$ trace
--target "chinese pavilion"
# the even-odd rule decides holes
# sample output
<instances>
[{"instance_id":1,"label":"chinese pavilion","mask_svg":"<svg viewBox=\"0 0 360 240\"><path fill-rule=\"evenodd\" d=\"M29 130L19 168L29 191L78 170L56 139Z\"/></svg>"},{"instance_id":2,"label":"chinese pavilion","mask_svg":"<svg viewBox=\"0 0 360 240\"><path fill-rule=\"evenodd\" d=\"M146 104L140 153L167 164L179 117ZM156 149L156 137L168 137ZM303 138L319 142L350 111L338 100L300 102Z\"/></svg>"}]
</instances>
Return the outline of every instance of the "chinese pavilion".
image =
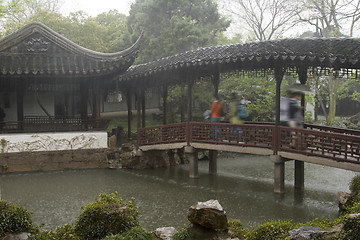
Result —
<instances>
[{"instance_id":1,"label":"chinese pavilion","mask_svg":"<svg viewBox=\"0 0 360 240\"><path fill-rule=\"evenodd\" d=\"M140 44L140 38L129 48L119 52L111 53L102 53L90 50L80 46L60 35L41 23L33 22L20 29L16 32L0 40L0 106L4 111L6 115L0 131L6 132L47 131L56 131L90 129L98 127L100 123L100 96L110 90L115 79L132 65L137 55Z\"/></svg>"}]
</instances>

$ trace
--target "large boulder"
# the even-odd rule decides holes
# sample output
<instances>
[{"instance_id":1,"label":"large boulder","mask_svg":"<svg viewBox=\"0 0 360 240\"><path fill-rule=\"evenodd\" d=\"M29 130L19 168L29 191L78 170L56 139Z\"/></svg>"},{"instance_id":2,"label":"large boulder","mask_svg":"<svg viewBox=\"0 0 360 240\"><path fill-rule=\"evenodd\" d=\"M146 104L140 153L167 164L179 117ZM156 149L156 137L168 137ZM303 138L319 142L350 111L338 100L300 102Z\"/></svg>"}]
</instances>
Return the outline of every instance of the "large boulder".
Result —
<instances>
[{"instance_id":1,"label":"large boulder","mask_svg":"<svg viewBox=\"0 0 360 240\"><path fill-rule=\"evenodd\" d=\"M155 235L162 240L172 240L174 235L175 235L176 231L177 230L173 227L163 227L161 228L157 228L154 232Z\"/></svg>"},{"instance_id":2,"label":"large boulder","mask_svg":"<svg viewBox=\"0 0 360 240\"><path fill-rule=\"evenodd\" d=\"M351 194L346 192L338 192L337 196L338 200L338 205L339 209L341 212L347 210L345 209L351 205Z\"/></svg>"},{"instance_id":3,"label":"large boulder","mask_svg":"<svg viewBox=\"0 0 360 240\"><path fill-rule=\"evenodd\" d=\"M12 234L8 234L3 238L1 239L3 240L27 240L29 239L29 235L31 234L28 233L10 233Z\"/></svg>"},{"instance_id":4,"label":"large boulder","mask_svg":"<svg viewBox=\"0 0 360 240\"><path fill-rule=\"evenodd\" d=\"M155 150L143 152L136 149L135 145L130 143L126 143L121 146L121 156L120 154L122 168L133 169L152 169L165 167L172 166L179 164L179 162L176 157L179 157L179 153L174 153L173 151Z\"/></svg>"},{"instance_id":5,"label":"large boulder","mask_svg":"<svg viewBox=\"0 0 360 240\"><path fill-rule=\"evenodd\" d=\"M226 213L223 208L219 203L218 200L210 200L206 202L199 202L195 205L191 206L188 213L188 219L191 223L199 225L203 227L217 231L223 231L228 229L227 218Z\"/></svg>"}]
</instances>

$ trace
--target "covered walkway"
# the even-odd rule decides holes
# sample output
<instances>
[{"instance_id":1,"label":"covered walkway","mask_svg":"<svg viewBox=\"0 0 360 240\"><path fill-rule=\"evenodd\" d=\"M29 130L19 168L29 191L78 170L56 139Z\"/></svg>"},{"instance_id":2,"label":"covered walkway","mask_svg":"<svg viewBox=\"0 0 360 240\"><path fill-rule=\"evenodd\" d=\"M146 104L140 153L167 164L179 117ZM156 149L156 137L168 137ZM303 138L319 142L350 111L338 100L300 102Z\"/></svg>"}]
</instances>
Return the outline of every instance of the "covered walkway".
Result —
<instances>
[{"instance_id":1,"label":"covered walkway","mask_svg":"<svg viewBox=\"0 0 360 240\"><path fill-rule=\"evenodd\" d=\"M185 146L188 150L195 147L209 149L215 156L216 150L231 148L242 149L247 152L251 148L274 157L275 192L283 192L284 166L285 161L289 159L295 160L295 186L303 188L304 164L305 159L315 162L318 158L325 159L331 159L332 163L346 163L344 169L352 169L358 163L359 145L359 133L352 133L348 134L347 130L329 129L318 126L310 126L297 132L302 141L298 148L289 148L289 137L290 130L280 126L280 99L281 85L285 74L290 74L296 76L299 84L306 84L308 78L324 75L335 77L342 77L359 79L360 59L360 39L346 38L307 38L303 39L288 39L202 48L171 56L147 63L133 66L120 76L118 81L119 87L127 92L128 100L133 93L137 96L137 104L138 118L137 125L139 136L139 145L140 149L160 147L170 143L162 142L169 132L177 133L167 135L174 137L170 142L172 146ZM210 134L213 126L209 124L192 122L193 101L192 90L195 81L207 79L213 83L213 94L218 96L220 79L232 74L252 76L260 76L273 75L276 82L275 115L274 123L267 125L247 124L243 126L217 125L224 137L221 142L213 142ZM149 88L158 87L162 89L163 123L167 124L167 108L168 86L177 85L187 85L187 123L182 123L154 128L145 128L145 90ZM241 127L245 141L234 142L231 137L232 129ZM306 106L304 95L301 101L302 106ZM196 167L189 174L196 176ZM129 102L129 119L131 115L131 102ZM132 129L129 120L128 132ZM155 139L159 136L163 139Z\"/></svg>"}]
</instances>

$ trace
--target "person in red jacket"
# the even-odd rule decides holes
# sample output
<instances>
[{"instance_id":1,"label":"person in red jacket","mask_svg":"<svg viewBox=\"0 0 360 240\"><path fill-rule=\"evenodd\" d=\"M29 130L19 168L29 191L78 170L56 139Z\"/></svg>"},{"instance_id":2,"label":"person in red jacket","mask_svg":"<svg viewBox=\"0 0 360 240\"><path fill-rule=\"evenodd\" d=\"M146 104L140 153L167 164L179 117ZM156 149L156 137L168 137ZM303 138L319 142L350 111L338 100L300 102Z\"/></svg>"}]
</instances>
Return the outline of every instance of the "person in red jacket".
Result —
<instances>
[{"instance_id":1,"label":"person in red jacket","mask_svg":"<svg viewBox=\"0 0 360 240\"><path fill-rule=\"evenodd\" d=\"M221 102L220 102L218 97L217 96L213 96L213 101L211 105L211 122L217 123L221 121L221 119L223 111L223 106Z\"/></svg>"},{"instance_id":2,"label":"person in red jacket","mask_svg":"<svg viewBox=\"0 0 360 240\"><path fill-rule=\"evenodd\" d=\"M214 123L219 123L223 114L223 106L218 97L217 96L213 96L213 101L211 105L211 122ZM216 125L213 132L214 136L214 140L217 141L219 140L219 130L217 126Z\"/></svg>"}]
</instances>

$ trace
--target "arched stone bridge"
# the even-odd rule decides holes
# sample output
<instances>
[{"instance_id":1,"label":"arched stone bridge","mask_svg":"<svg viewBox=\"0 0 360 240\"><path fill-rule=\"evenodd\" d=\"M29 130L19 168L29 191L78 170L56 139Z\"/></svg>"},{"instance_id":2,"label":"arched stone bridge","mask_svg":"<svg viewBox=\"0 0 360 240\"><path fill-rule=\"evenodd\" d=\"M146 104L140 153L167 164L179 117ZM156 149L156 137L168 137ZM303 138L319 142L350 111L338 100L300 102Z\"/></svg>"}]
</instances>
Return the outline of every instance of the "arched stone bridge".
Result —
<instances>
[{"instance_id":1,"label":"arched stone bridge","mask_svg":"<svg viewBox=\"0 0 360 240\"><path fill-rule=\"evenodd\" d=\"M295 160L295 188L304 188L304 162L312 163L360 172L360 131L351 130L306 124L303 128L296 129L282 126L277 126L272 123L250 123L238 125L223 123L187 122L152 127L140 128L138 132L138 141L139 149L144 152L151 150L163 150L184 148L190 160L189 171L189 176L195 179L198 175L197 162L197 154L198 150L210 150L209 173L216 173L217 169L216 158L216 151L225 151L254 154L268 155L274 163L274 191L280 193L284 192L285 161ZM281 137L275 139L276 133ZM277 147L277 154L274 153Z\"/></svg>"}]
</instances>

